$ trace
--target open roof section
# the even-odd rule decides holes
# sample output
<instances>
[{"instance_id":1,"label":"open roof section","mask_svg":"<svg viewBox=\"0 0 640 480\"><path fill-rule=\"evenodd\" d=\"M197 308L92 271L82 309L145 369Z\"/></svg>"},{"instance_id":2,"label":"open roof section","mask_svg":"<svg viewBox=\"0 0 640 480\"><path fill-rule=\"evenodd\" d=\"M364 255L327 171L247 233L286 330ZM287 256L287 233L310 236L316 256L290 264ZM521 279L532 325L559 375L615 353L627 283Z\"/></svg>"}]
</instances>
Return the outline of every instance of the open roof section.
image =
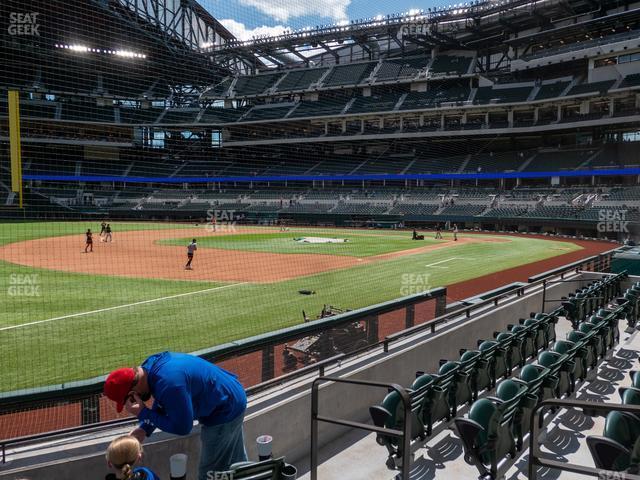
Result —
<instances>
[{"instance_id":1,"label":"open roof section","mask_svg":"<svg viewBox=\"0 0 640 480\"><path fill-rule=\"evenodd\" d=\"M158 26L163 32L194 50L235 40L234 36L204 8L197 2L193 0L114 0L147 22Z\"/></svg>"},{"instance_id":2,"label":"open roof section","mask_svg":"<svg viewBox=\"0 0 640 480\"><path fill-rule=\"evenodd\" d=\"M351 61L378 58L373 54L384 56L394 52L404 54L416 48L427 49L438 47L465 49L504 48L503 42L515 38L518 31L533 29L545 30L551 27L554 22L591 15L595 17L603 15L607 9L613 7L626 10L632 2L609 0L600 1L588 0L570 0L563 2L548 0L486 0L454 5L444 8L435 8L356 20L332 25L320 25L293 31L285 31L282 35L259 37L244 41L230 41L223 45L214 45L209 48L217 60L222 61L230 57L256 58L271 66L286 67L303 64L312 65L343 63ZM359 56L344 52L357 50Z\"/></svg>"}]
</instances>

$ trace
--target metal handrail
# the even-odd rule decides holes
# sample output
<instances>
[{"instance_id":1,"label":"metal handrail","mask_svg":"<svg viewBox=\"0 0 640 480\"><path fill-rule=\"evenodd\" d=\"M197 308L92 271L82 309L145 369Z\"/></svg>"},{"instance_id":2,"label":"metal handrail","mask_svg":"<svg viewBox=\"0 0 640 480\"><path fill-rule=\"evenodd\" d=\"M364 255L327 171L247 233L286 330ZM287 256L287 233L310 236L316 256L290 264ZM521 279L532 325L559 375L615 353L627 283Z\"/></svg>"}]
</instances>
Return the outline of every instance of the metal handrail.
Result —
<instances>
[{"instance_id":1,"label":"metal handrail","mask_svg":"<svg viewBox=\"0 0 640 480\"><path fill-rule=\"evenodd\" d=\"M633 474L624 472L621 477L621 472L601 469L543 458L538 440L540 425L540 419L546 409L553 408L582 409L587 416L595 416L600 412L605 413L616 411L627 412L640 416L640 405L596 403L592 401L570 400L549 399L541 402L533 409L530 421L528 476L528 480L536 480L536 467L543 467L601 478L623 478L627 480L640 480L640 475Z\"/></svg>"},{"instance_id":2,"label":"metal handrail","mask_svg":"<svg viewBox=\"0 0 640 480\"><path fill-rule=\"evenodd\" d=\"M611 255L619 249L615 248L596 256L592 256L572 263L559 268L550 270L529 278L529 284L517 288L467 307L461 308L425 323L401 331L387 336L382 342L385 350L387 352L389 343L430 328L433 334L436 330L436 327L458 317L463 313L468 319L474 311L482 309L492 304L495 306L499 305L500 301L514 295L522 296L532 289L541 285L546 286L548 277L559 276L564 279L564 274L571 272L579 272L579 267L603 256Z\"/></svg>"},{"instance_id":3,"label":"metal handrail","mask_svg":"<svg viewBox=\"0 0 640 480\"><path fill-rule=\"evenodd\" d=\"M312 382L311 440L311 472L310 470L311 480L318 480L318 423L323 422L378 433L393 437L399 438L402 444L402 464L401 471L403 479L409 479L410 468L411 414L410 396L407 390L397 384L332 377L319 377ZM383 388L397 392L400 396L403 406L403 426L402 431L394 429L388 429L352 421L319 415L318 400L319 386L320 382L329 382Z\"/></svg>"}]
</instances>

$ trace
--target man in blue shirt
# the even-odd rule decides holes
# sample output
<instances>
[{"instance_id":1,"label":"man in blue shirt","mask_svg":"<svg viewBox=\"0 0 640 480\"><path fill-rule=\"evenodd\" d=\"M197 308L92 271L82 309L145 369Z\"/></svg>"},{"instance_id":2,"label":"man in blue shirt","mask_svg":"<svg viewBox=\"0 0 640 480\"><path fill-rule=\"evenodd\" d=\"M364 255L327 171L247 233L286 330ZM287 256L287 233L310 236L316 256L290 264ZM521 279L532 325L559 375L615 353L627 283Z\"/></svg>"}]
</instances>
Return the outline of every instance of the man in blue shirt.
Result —
<instances>
[{"instance_id":1,"label":"man in blue shirt","mask_svg":"<svg viewBox=\"0 0 640 480\"><path fill-rule=\"evenodd\" d=\"M116 403L117 412L121 412L125 408L130 413L138 417L140 425L130 433L141 442L157 428L176 435L188 435L191 431L195 419L201 424L201 455L199 467L199 480L213 478L207 472L226 471L231 464L247 460L242 428L246 404L246 395L242 386L234 375L196 356L171 352L164 352L148 357L140 367L118 369L109 375L104 386L104 394ZM153 408L147 408L145 404L153 396Z\"/></svg>"}]
</instances>

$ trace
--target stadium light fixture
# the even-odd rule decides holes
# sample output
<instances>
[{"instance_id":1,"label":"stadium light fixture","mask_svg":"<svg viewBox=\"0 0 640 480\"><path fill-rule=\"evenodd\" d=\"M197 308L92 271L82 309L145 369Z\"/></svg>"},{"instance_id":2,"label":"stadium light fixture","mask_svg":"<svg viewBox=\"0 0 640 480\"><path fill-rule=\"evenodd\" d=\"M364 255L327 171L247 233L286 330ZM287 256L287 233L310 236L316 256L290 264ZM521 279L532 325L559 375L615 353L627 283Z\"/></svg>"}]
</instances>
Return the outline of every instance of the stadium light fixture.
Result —
<instances>
[{"instance_id":1,"label":"stadium light fixture","mask_svg":"<svg viewBox=\"0 0 640 480\"><path fill-rule=\"evenodd\" d=\"M89 47L82 45L74 44L70 45L62 44L55 44L56 48L64 49L82 53L99 53L113 55L126 58L141 58L143 59L147 57L146 54L139 53L127 50L116 50L104 49Z\"/></svg>"},{"instance_id":2,"label":"stadium light fixture","mask_svg":"<svg viewBox=\"0 0 640 480\"><path fill-rule=\"evenodd\" d=\"M89 50L89 48L85 46L81 45L71 45L66 48L68 48L73 51L78 52L88 52Z\"/></svg>"}]
</instances>

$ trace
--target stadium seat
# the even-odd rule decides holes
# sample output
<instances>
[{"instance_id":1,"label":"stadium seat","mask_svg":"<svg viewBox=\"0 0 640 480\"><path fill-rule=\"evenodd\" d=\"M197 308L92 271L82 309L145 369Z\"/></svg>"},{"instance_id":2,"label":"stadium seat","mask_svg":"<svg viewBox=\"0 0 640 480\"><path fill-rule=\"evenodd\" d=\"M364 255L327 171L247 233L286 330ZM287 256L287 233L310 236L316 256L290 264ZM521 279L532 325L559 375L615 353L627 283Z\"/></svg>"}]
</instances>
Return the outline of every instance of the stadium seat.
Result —
<instances>
[{"instance_id":1,"label":"stadium seat","mask_svg":"<svg viewBox=\"0 0 640 480\"><path fill-rule=\"evenodd\" d=\"M564 396L568 396L574 391L575 365L575 361L573 361L569 355L549 351L545 351L540 354L538 361L540 365L549 369L550 374L558 378L558 382L554 393L556 398L561 398Z\"/></svg>"},{"instance_id":2,"label":"stadium seat","mask_svg":"<svg viewBox=\"0 0 640 480\"><path fill-rule=\"evenodd\" d=\"M495 386L498 378L505 377L511 374L507 358L508 353L501 341L479 341L479 349L489 360L489 372L493 386Z\"/></svg>"},{"instance_id":3,"label":"stadium seat","mask_svg":"<svg viewBox=\"0 0 640 480\"><path fill-rule=\"evenodd\" d=\"M556 338L555 326L558 322L558 316L556 315L544 313L536 313L531 315L533 319L544 321L544 326L545 346L555 342Z\"/></svg>"},{"instance_id":4,"label":"stadium seat","mask_svg":"<svg viewBox=\"0 0 640 480\"><path fill-rule=\"evenodd\" d=\"M529 392L526 384L513 380L508 379L501 382L498 386L496 393L497 398L505 402L516 398L520 399L513 424L513 431L516 442L516 446L517 450L521 450L523 445L523 438L525 434L529 429L531 414L538 401L537 397Z\"/></svg>"},{"instance_id":5,"label":"stadium seat","mask_svg":"<svg viewBox=\"0 0 640 480\"><path fill-rule=\"evenodd\" d=\"M472 365L470 372L470 385L473 395L473 401L477 400L479 392L492 388L493 384L492 378L490 370L491 355L485 353L477 350L463 350L461 353L460 363L466 367L466 365Z\"/></svg>"},{"instance_id":6,"label":"stadium seat","mask_svg":"<svg viewBox=\"0 0 640 480\"><path fill-rule=\"evenodd\" d=\"M583 322L579 326L579 331L586 334L586 338L590 338L593 343L594 348L594 352L597 358L604 358L606 351L606 330L601 324L595 325L593 323Z\"/></svg>"},{"instance_id":7,"label":"stadium seat","mask_svg":"<svg viewBox=\"0 0 640 480\"><path fill-rule=\"evenodd\" d=\"M373 406L369 409L374 425L385 428L401 430L404 428L404 406L400 394L396 391L388 393L380 406ZM411 430L410 435L412 439L426 436L424 425L422 421L421 411L423 407L424 400L432 384L432 378L418 378L414 384L415 389L406 391L410 394L411 410ZM378 444L386 447L389 453L388 461L387 465L391 468L395 467L394 459L402 457L401 443L399 438L382 434L378 434L376 440ZM426 375L422 377L430 377Z\"/></svg>"},{"instance_id":8,"label":"stadium seat","mask_svg":"<svg viewBox=\"0 0 640 480\"><path fill-rule=\"evenodd\" d=\"M477 466L481 476L490 475L495 479L497 475L499 462L508 455L514 458L516 453L516 440L513 433L513 423L519 406L520 398L517 394L510 399L505 401L497 399L492 400L485 398L480 399L473 404L469 412L468 418L455 418L455 425L464 447L466 463ZM526 394L526 389L521 389L521 395Z\"/></svg>"},{"instance_id":9,"label":"stadium seat","mask_svg":"<svg viewBox=\"0 0 640 480\"><path fill-rule=\"evenodd\" d=\"M537 320L533 318L530 318L523 321L521 319L521 324L533 330L533 344L536 352L543 350L548 343L546 340L546 333L547 327L546 323L543 319Z\"/></svg>"},{"instance_id":10,"label":"stadium seat","mask_svg":"<svg viewBox=\"0 0 640 480\"><path fill-rule=\"evenodd\" d=\"M632 387L619 387L618 391L621 398L622 404L629 405L640 405L640 388Z\"/></svg>"},{"instance_id":11,"label":"stadium seat","mask_svg":"<svg viewBox=\"0 0 640 480\"><path fill-rule=\"evenodd\" d=\"M566 355L574 361L574 369L572 373L572 382L578 380L583 381L586 377L589 366L587 362L587 351L585 347L579 344L566 340L559 340L554 343L553 351L562 355Z\"/></svg>"},{"instance_id":12,"label":"stadium seat","mask_svg":"<svg viewBox=\"0 0 640 480\"><path fill-rule=\"evenodd\" d=\"M602 436L587 436L587 443L595 464L597 468L616 471L625 471L633 465L637 468L640 458L638 454L640 450L640 419L630 414L624 412L612 411L607 416Z\"/></svg>"},{"instance_id":13,"label":"stadium seat","mask_svg":"<svg viewBox=\"0 0 640 480\"><path fill-rule=\"evenodd\" d=\"M531 313L528 319L521 319L517 325L508 325L508 331L494 332L495 340L478 340L478 350L461 349L459 361L441 360L438 375L417 372L415 381L407 391L411 397L412 440L423 440L432 434L433 424L453 418L465 449L465 459L478 467L481 473L494 474L498 464L505 456L523 448L523 439L529 428L533 409L541 400L571 396L575 390L577 380L585 380L589 370L595 367L599 358L619 340L615 332L616 324L628 311L627 302L619 303L617 308L603 308L616 296L618 277L609 277L580 289L577 305L584 312L598 310L585 321L576 316L577 328L569 333L566 340L556 340L555 326L559 317L566 309L562 306L550 313ZM390 392L380 405L369 408L375 425L385 428L403 429L404 413L398 392ZM386 447L389 453L387 464L391 469L397 467L396 460L401 457L400 444L397 438L378 433L377 442ZM631 373L632 387L620 390L622 401L640 404L640 374ZM467 418L456 418L457 408L465 404L471 405ZM496 386L495 395L478 399L479 394ZM519 378L510 378L512 371L519 368ZM526 364L527 360L537 356L537 362Z\"/></svg>"},{"instance_id":14,"label":"stadium seat","mask_svg":"<svg viewBox=\"0 0 640 480\"><path fill-rule=\"evenodd\" d=\"M259 462L241 462L234 464L229 467L229 471L223 472L217 472L216 478L225 478L255 480L283 480L296 478L297 471L292 465L286 464L284 458L279 458L275 459L271 459Z\"/></svg>"},{"instance_id":15,"label":"stadium seat","mask_svg":"<svg viewBox=\"0 0 640 480\"><path fill-rule=\"evenodd\" d=\"M598 357L597 352L597 339L590 338L587 334L577 330L569 332L566 339L585 348L585 361L587 369L591 369L596 366Z\"/></svg>"},{"instance_id":16,"label":"stadium seat","mask_svg":"<svg viewBox=\"0 0 640 480\"><path fill-rule=\"evenodd\" d=\"M444 377L450 376L453 380L449 389L449 402L451 409L451 416L455 416L459 405L472 402L473 395L470 383L470 368L472 368L471 361L464 365L460 362L446 361L441 361L442 364L437 375Z\"/></svg>"},{"instance_id":17,"label":"stadium seat","mask_svg":"<svg viewBox=\"0 0 640 480\"><path fill-rule=\"evenodd\" d=\"M526 382L530 393L537 396L540 400L544 400L554 398L558 383L558 378L551 374L550 369L541 365L531 364L526 364L519 373L520 380Z\"/></svg>"},{"instance_id":18,"label":"stadium seat","mask_svg":"<svg viewBox=\"0 0 640 480\"><path fill-rule=\"evenodd\" d=\"M522 350L524 342L524 338L513 333L505 332L501 332L496 335L496 339L505 352L506 370L507 374L510 375L513 369L520 366L520 367L524 365L524 359Z\"/></svg>"},{"instance_id":19,"label":"stadium seat","mask_svg":"<svg viewBox=\"0 0 640 480\"><path fill-rule=\"evenodd\" d=\"M535 344L535 338L537 333L535 328L530 327L526 327L522 325L514 325L509 327L510 331L513 335L522 339L522 348L521 350L524 361L525 360L532 357L536 355L537 350Z\"/></svg>"},{"instance_id":20,"label":"stadium seat","mask_svg":"<svg viewBox=\"0 0 640 480\"><path fill-rule=\"evenodd\" d=\"M453 388L453 375L424 375L418 372L418 376L411 387L415 388L425 383L432 381L425 395L422 412L422 422L425 426L427 435L431 435L434 424L442 420L451 420L450 389Z\"/></svg>"}]
</instances>

